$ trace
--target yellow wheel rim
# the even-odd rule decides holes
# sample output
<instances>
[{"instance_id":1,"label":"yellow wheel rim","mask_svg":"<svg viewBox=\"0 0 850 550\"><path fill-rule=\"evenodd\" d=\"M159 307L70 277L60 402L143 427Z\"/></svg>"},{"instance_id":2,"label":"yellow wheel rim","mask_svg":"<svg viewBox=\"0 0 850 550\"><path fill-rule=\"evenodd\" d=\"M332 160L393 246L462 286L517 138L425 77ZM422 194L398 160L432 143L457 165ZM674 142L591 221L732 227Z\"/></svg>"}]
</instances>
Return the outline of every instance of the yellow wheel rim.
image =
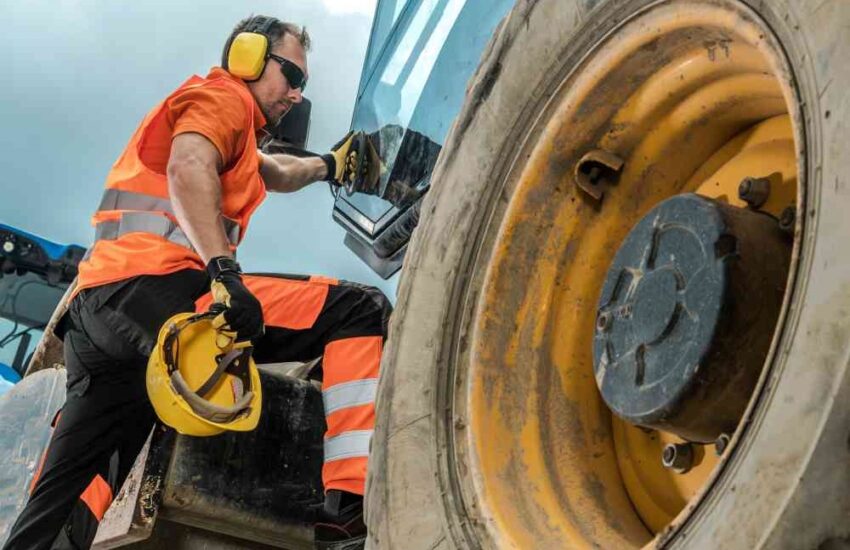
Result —
<instances>
[{"instance_id":1,"label":"yellow wheel rim","mask_svg":"<svg viewBox=\"0 0 850 550\"><path fill-rule=\"evenodd\" d=\"M696 446L694 467L682 475L661 466L662 446L678 440L671 434L641 429L613 417L599 394L594 377L591 351L598 296L613 256L633 225L657 203L679 193L694 192L743 207L737 191L743 177L771 177L771 195L761 210L777 217L786 207L798 205L798 145L793 122L793 98L782 53L760 20L737 2L654 3L601 42L562 85L544 111L508 177L509 196L487 238L495 244L479 256L481 292L464 322L471 335L467 349L459 351L466 367L458 369L454 399L454 450L464 482L460 483L465 502L485 520L472 528L499 547L577 547L634 548L646 545L692 511L723 464L712 445ZM598 149L624 160L617 184L607 187L600 203L575 185L573 168L585 154Z\"/></svg>"}]
</instances>

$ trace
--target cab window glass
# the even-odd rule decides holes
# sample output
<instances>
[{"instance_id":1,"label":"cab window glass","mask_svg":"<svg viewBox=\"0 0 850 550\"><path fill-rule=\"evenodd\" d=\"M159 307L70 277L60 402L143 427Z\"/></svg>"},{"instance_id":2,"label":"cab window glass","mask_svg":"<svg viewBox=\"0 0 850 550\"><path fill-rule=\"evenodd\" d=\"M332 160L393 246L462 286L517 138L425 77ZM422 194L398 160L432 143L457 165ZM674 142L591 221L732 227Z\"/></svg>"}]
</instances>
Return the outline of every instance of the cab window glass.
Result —
<instances>
[{"instance_id":1,"label":"cab window glass","mask_svg":"<svg viewBox=\"0 0 850 550\"><path fill-rule=\"evenodd\" d=\"M462 106L467 83L479 63L481 54L499 22L511 7L511 0L409 0L399 13L391 34L373 62L374 67L364 81L354 114L352 128L368 132L379 151L384 168L381 178L381 197L360 195L341 198L351 207L371 221L366 233L376 233L399 212L412 204L427 190L434 164L453 120ZM378 19L386 12L395 14L396 3L380 1Z\"/></svg>"},{"instance_id":2,"label":"cab window glass","mask_svg":"<svg viewBox=\"0 0 850 550\"><path fill-rule=\"evenodd\" d=\"M403 10L408 3L415 3L408 0L382 0L376 8L371 34L370 41L364 64L364 75L369 73L374 66L376 61L388 38L393 27L398 20Z\"/></svg>"}]
</instances>

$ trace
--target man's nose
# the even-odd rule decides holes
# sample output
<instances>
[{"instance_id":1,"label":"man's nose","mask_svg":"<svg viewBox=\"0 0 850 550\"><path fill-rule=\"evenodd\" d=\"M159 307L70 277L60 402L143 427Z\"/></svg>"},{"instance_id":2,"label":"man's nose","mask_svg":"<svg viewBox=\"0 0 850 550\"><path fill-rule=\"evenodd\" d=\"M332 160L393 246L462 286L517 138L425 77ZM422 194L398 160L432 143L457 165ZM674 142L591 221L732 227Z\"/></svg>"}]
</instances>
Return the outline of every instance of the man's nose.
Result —
<instances>
[{"instance_id":1,"label":"man's nose","mask_svg":"<svg viewBox=\"0 0 850 550\"><path fill-rule=\"evenodd\" d=\"M303 98L302 94L302 90L299 88L290 88L289 93L288 91L287 97L291 103L296 104L301 102Z\"/></svg>"}]
</instances>

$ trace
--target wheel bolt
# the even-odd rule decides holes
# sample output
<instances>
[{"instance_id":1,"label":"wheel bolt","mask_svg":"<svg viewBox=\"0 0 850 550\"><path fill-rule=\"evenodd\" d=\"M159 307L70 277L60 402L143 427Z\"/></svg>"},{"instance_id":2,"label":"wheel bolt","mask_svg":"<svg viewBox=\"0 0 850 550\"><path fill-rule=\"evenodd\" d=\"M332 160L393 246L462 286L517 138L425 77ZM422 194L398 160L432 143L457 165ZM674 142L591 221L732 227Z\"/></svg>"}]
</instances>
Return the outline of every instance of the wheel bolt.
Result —
<instances>
[{"instance_id":1,"label":"wheel bolt","mask_svg":"<svg viewBox=\"0 0 850 550\"><path fill-rule=\"evenodd\" d=\"M796 208L792 206L789 206L782 211L779 218L779 228L784 232L791 234L793 234L796 217Z\"/></svg>"},{"instance_id":2,"label":"wheel bolt","mask_svg":"<svg viewBox=\"0 0 850 550\"><path fill-rule=\"evenodd\" d=\"M770 180L767 178L746 177L740 182L738 190L738 195L740 199L745 201L752 208L758 208L766 202L770 193Z\"/></svg>"},{"instance_id":3,"label":"wheel bolt","mask_svg":"<svg viewBox=\"0 0 850 550\"><path fill-rule=\"evenodd\" d=\"M611 322L611 314L607 312L598 314L600 315L597 318L596 327L598 332L602 332L610 328Z\"/></svg>"},{"instance_id":4,"label":"wheel bolt","mask_svg":"<svg viewBox=\"0 0 850 550\"><path fill-rule=\"evenodd\" d=\"M662 452L662 463L665 468L671 469L677 473L682 474L690 470L693 464L694 454L691 443L670 443L665 446Z\"/></svg>"},{"instance_id":5,"label":"wheel bolt","mask_svg":"<svg viewBox=\"0 0 850 550\"><path fill-rule=\"evenodd\" d=\"M730 438L728 434L721 434L714 443L715 452L717 456L722 456L729 444Z\"/></svg>"}]
</instances>

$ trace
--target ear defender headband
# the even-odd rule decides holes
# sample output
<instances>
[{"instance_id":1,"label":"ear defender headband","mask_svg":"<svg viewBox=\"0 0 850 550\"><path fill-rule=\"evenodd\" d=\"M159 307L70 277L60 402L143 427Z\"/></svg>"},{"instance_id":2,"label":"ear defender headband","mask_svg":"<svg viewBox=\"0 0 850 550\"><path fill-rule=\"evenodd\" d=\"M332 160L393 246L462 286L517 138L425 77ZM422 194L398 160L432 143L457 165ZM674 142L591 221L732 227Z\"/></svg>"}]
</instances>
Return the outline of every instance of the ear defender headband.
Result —
<instances>
[{"instance_id":1,"label":"ear defender headband","mask_svg":"<svg viewBox=\"0 0 850 550\"><path fill-rule=\"evenodd\" d=\"M237 34L225 48L221 65L232 74L246 81L253 81L258 79L262 74L269 55L269 33L272 27L277 23L277 19L270 17L258 16L253 18L250 24L246 30Z\"/></svg>"}]
</instances>

